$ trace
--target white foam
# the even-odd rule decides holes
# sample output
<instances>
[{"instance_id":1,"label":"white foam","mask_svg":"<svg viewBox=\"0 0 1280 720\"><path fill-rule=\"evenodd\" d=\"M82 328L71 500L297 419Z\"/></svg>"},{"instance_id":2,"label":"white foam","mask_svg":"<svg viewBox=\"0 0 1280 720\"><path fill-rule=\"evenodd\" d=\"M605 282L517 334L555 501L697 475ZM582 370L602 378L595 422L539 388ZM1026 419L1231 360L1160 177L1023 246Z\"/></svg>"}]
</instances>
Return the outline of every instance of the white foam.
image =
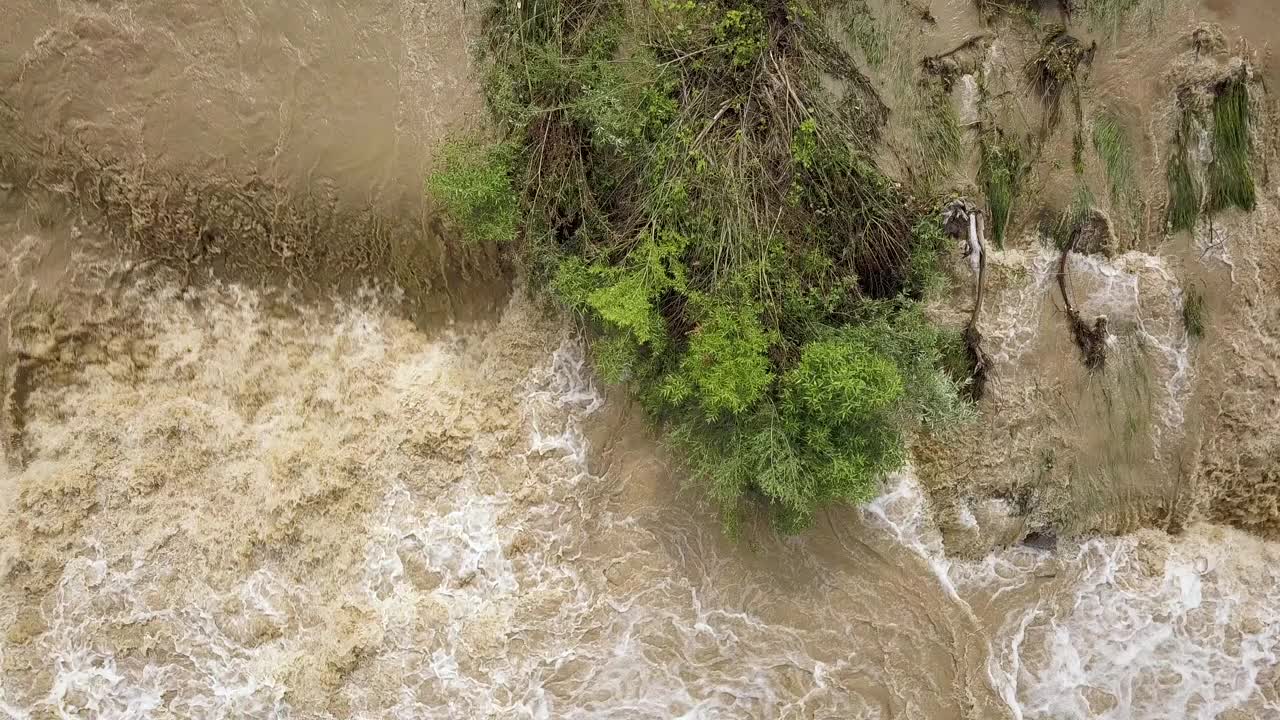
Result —
<instances>
[{"instance_id":1,"label":"white foam","mask_svg":"<svg viewBox=\"0 0 1280 720\"><path fill-rule=\"evenodd\" d=\"M91 541L85 554L71 560L58 586L48 634L43 639L49 646L54 675L49 692L25 710L12 713L18 717L45 707L65 717L88 715L97 718L146 718L163 706L183 716L192 718L279 715L286 712L283 690L257 661L259 650L245 647L229 635L212 619L229 596L209 592L206 604L155 608L143 597L154 581L141 556L126 570L110 569L101 555L101 548ZM156 620L177 631L169 661L118 663L110 651L102 649L94 639L107 628L121 628ZM291 591L264 571L253 575L231 594L271 621L282 622L286 616L272 598Z\"/></svg>"},{"instance_id":2,"label":"white foam","mask_svg":"<svg viewBox=\"0 0 1280 720\"><path fill-rule=\"evenodd\" d=\"M752 611L770 599L728 597L716 572L725 551L710 540L717 529L680 528L689 534L664 547L633 519L587 514L581 496L605 485L588 468L590 449L583 429L602 405L579 343L569 338L517 388L527 444L503 459L517 479L488 477L486 467L467 452L450 483L414 483L411 466L392 474L369 528L357 598L370 607L386 638L367 661L378 681L390 677L395 701L372 708L373 681L363 675L344 689L355 716L564 718L881 717L879 706L849 690L854 683L887 683L877 662L846 650L853 627L836 615L805 631L768 622ZM992 635L985 675L1014 718L1204 718L1241 705L1269 709L1256 690L1263 672L1275 665L1280 606L1275 574L1263 592L1199 570L1197 557L1178 550L1157 579L1145 577L1134 539L1089 542L1062 560L1062 595L1015 608ZM66 566L42 643L48 645L55 678L47 694L24 707L0 695L0 709L16 717L43 710L108 718L148 717L164 708L187 718L291 716L280 669L306 647L299 639L325 630L302 621L312 596L261 568L233 587L181 605L163 602L163 563L138 555L122 566L91 544ZM992 600L1025 588L1049 556L1026 548L1010 548L976 563L949 560L920 485L908 470L892 478L889 491L866 506L864 517L920 560L932 575L902 565L903 587L943 596L980 630L969 602L977 592ZM408 360L387 369L388 409L415 413L428 392L448 411L446 375L458 369L454 340L422 344ZM352 306L341 315L323 351L378 364L388 351L387 324L377 312ZM154 620L173 632L174 647L154 656L110 652L111 630ZM1134 303L1137 273L1097 268L1108 285L1087 302L1142 322ZM169 358L209 374L227 369L200 367L199 344L177 332L162 339ZM616 590L604 579L609 569L581 561L587 545L599 541L621 567ZM249 429L265 449L287 430L287 420L268 414ZM259 322L251 293L233 304L243 323ZM245 636L266 625L282 638L246 647ZM335 378L329 388L333 403L350 399ZM1222 548L1207 564L1227 567L1229 550ZM1048 271L1054 255L1033 257L1033 267ZM1186 688L1160 686L1173 673ZM626 586L632 567L645 582ZM962 524L977 526L977 517L961 512ZM243 363L266 362L245 352Z\"/></svg>"},{"instance_id":3,"label":"white foam","mask_svg":"<svg viewBox=\"0 0 1280 720\"><path fill-rule=\"evenodd\" d=\"M1023 263L1030 276L1028 281L1020 283L1012 299L1001 303L994 317L984 324L984 331L992 340L992 355L998 369L1008 368L1017 364L1021 358L1033 348L1038 341L1040 320L1052 280L1056 275L1057 252L1043 248L1028 255L1012 250L992 250L992 261L1016 268Z\"/></svg>"},{"instance_id":4,"label":"white foam","mask_svg":"<svg viewBox=\"0 0 1280 720\"><path fill-rule=\"evenodd\" d=\"M941 534L937 529L928 510L926 499L913 470L908 467L890 478L891 490L864 506L864 513L874 519L892 535L896 541L909 549L924 560L948 596L955 602L963 605L969 614L968 605L961 598L950 576L951 562L946 555Z\"/></svg>"},{"instance_id":5,"label":"white foam","mask_svg":"<svg viewBox=\"0 0 1280 720\"><path fill-rule=\"evenodd\" d=\"M1161 440L1179 437L1185 422L1184 407L1191 394L1193 377L1189 340L1181 319L1182 291L1163 257L1132 251L1112 259L1074 253L1068 258L1070 279L1078 310L1086 322L1099 315L1108 317L1110 334L1107 342L1114 347L1121 336L1137 337L1144 355L1136 361L1150 364L1161 381L1151 389L1157 400L1160 422L1153 424L1158 439L1153 451L1160 454L1166 450ZM1042 322L1046 302L1050 302L1061 254L1046 247L1027 255L1017 251L994 251L1002 266L1023 267L1030 277L1019 281L1010 298L1002 303L985 328L991 340L992 355L996 365L995 377L1001 387L1017 385L1010 375L1019 372L1019 363L1044 337ZM1068 332L1064 321L1060 332Z\"/></svg>"},{"instance_id":6,"label":"white foam","mask_svg":"<svg viewBox=\"0 0 1280 720\"><path fill-rule=\"evenodd\" d=\"M897 540L927 562L950 597L967 608L967 598L980 593L989 609L1002 594L1024 589L1051 563L1055 568L1044 576L1066 578L1039 585L1055 593L1028 606L1014 606L991 640L987 669L988 680L1014 717L1035 720L1153 720L1167 718L1209 720L1235 708L1253 717L1280 717L1280 706L1262 694L1259 678L1276 670L1280 652L1280 573L1273 564L1265 565L1265 576L1243 585L1230 570L1249 554L1228 540L1210 544L1193 539L1174 541L1166 563L1136 536L1091 540L1055 559L1051 554L1021 546L1002 550L974 563L947 559L916 482L904 472L886 494L869 504L866 511Z\"/></svg>"},{"instance_id":7,"label":"white foam","mask_svg":"<svg viewBox=\"0 0 1280 720\"><path fill-rule=\"evenodd\" d=\"M1259 674L1276 666L1280 635L1280 578L1272 568L1265 587L1241 587L1233 579L1212 573L1200 574L1186 547L1176 543L1160 574L1148 576L1138 557L1138 542L1131 537L1087 541L1063 566L1075 574L1065 611L1025 615L1007 643L1001 666L1019 680L1021 704L1027 718L1122 720L1153 720L1167 718L1210 720L1233 708L1276 709L1259 695ZM1227 549L1215 548L1221 562Z\"/></svg>"}]
</instances>

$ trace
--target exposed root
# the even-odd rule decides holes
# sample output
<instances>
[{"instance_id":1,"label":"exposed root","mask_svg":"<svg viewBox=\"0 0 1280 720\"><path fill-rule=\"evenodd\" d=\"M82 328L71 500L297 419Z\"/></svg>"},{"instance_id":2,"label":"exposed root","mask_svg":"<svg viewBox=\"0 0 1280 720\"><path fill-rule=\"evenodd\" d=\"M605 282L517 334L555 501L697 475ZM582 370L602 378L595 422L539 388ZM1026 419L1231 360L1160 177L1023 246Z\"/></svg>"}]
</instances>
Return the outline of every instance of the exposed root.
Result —
<instances>
[{"instance_id":1,"label":"exposed root","mask_svg":"<svg viewBox=\"0 0 1280 720\"><path fill-rule=\"evenodd\" d=\"M968 387L969 396L975 403L984 397L990 373L991 358L982 347L983 337L972 320L966 327L963 336L967 356L972 368L971 381Z\"/></svg>"},{"instance_id":2,"label":"exposed root","mask_svg":"<svg viewBox=\"0 0 1280 720\"><path fill-rule=\"evenodd\" d=\"M986 257L982 216L980 212L970 213L971 223L971 251L976 246L978 271L976 283L974 307L964 333L966 349L973 369L970 393L975 402L984 396L991 364L990 357L981 346L982 336L977 326L982 310L985 290L986 268Z\"/></svg>"},{"instance_id":3,"label":"exposed root","mask_svg":"<svg viewBox=\"0 0 1280 720\"><path fill-rule=\"evenodd\" d=\"M1085 322L1072 302L1067 286L1067 262L1069 254L1074 250L1078 235L1063 248L1060 258L1058 274L1058 282L1071 329L1073 340L1081 352L1084 364L1091 371L1101 370L1105 366L1106 356L1106 344L1108 336L1108 322L1106 316L1098 316L1091 327Z\"/></svg>"}]
</instances>

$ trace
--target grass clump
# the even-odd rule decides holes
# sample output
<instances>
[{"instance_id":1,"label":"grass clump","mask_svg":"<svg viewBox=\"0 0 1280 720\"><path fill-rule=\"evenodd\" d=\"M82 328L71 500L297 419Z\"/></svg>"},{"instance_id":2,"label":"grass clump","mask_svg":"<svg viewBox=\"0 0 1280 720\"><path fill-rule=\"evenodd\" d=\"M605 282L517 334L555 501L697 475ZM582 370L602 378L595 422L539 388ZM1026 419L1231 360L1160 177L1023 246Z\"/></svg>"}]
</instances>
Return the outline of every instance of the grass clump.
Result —
<instances>
[{"instance_id":1,"label":"grass clump","mask_svg":"<svg viewBox=\"0 0 1280 720\"><path fill-rule=\"evenodd\" d=\"M1001 16L1005 16L1020 20L1030 27L1034 28L1040 26L1039 0L973 0L985 22L991 23ZM1060 5L1065 6L1072 0L1059 0Z\"/></svg>"},{"instance_id":2,"label":"grass clump","mask_svg":"<svg viewBox=\"0 0 1280 720\"><path fill-rule=\"evenodd\" d=\"M428 192L439 201L450 218L458 224L466 240L479 243L505 243L516 239L518 203L511 182L512 147L504 144L487 145L471 142L453 142L445 145L439 162L441 166L428 180Z\"/></svg>"},{"instance_id":3,"label":"grass clump","mask_svg":"<svg viewBox=\"0 0 1280 720\"><path fill-rule=\"evenodd\" d=\"M1240 72L1218 82L1211 89L1211 103L1198 102L1196 93L1186 88L1179 95L1179 121L1172 140L1167 168L1169 198L1166 216L1170 232L1193 229L1202 211L1214 213L1233 207L1252 212L1256 205L1256 190L1250 166L1252 147L1249 99L1246 75ZM1207 114L1211 120L1212 159L1202 171L1196 166L1191 150L1198 142L1201 124L1200 117Z\"/></svg>"},{"instance_id":4,"label":"grass clump","mask_svg":"<svg viewBox=\"0 0 1280 720\"><path fill-rule=\"evenodd\" d=\"M1194 340L1203 336L1206 325L1206 308L1204 296L1197 286L1193 286L1187 288L1184 293L1182 311L1183 324L1188 337Z\"/></svg>"},{"instance_id":5,"label":"grass clump","mask_svg":"<svg viewBox=\"0 0 1280 720\"><path fill-rule=\"evenodd\" d=\"M1166 213L1166 223L1170 232L1189 231L1193 229L1199 217L1202 197L1202 189L1190 156L1190 152L1196 131L1193 113L1184 103L1180 109L1180 120L1170 147L1166 175L1169 195Z\"/></svg>"},{"instance_id":6,"label":"grass clump","mask_svg":"<svg viewBox=\"0 0 1280 720\"><path fill-rule=\"evenodd\" d=\"M1113 205L1118 208L1127 206L1131 203L1136 182L1136 172L1137 164L1131 138L1124 126L1114 114L1104 113L1095 119L1092 136L1094 150L1102 162L1108 181L1108 186Z\"/></svg>"},{"instance_id":7,"label":"grass clump","mask_svg":"<svg viewBox=\"0 0 1280 720\"><path fill-rule=\"evenodd\" d=\"M1041 227L1041 231L1053 241L1054 248L1060 252L1069 247L1075 250L1080 250L1081 235L1086 229L1086 224L1094 211L1095 200L1087 184L1081 183L1075 187L1070 204ZM1086 247L1085 252L1093 249Z\"/></svg>"},{"instance_id":8,"label":"grass clump","mask_svg":"<svg viewBox=\"0 0 1280 720\"><path fill-rule=\"evenodd\" d=\"M853 0L848 7L848 31L855 44L861 49L868 66L874 69L880 68L888 57L890 48L888 35L867 4L866 0Z\"/></svg>"},{"instance_id":9,"label":"grass clump","mask_svg":"<svg viewBox=\"0 0 1280 720\"><path fill-rule=\"evenodd\" d=\"M946 179L948 175L960 160L963 149L963 131L959 117L942 82L927 80L917 84L917 93L910 117L914 138L911 148L911 165L909 171L918 192L934 192Z\"/></svg>"},{"instance_id":10,"label":"grass clump","mask_svg":"<svg viewBox=\"0 0 1280 720\"><path fill-rule=\"evenodd\" d=\"M1092 28L1111 37L1119 36L1121 30L1138 22L1143 22L1149 29L1153 28L1168 8L1170 0L1087 0L1083 8Z\"/></svg>"},{"instance_id":11,"label":"grass clump","mask_svg":"<svg viewBox=\"0 0 1280 720\"><path fill-rule=\"evenodd\" d=\"M864 501L875 494L881 477L903 463L905 436L920 426L940 427L968 411L942 364L943 337L918 310L919 299L941 281L938 256L946 247L934 215L878 169L871 156L887 111L850 54L828 34L823 20L838 9L819 0L613 2L605 0L532 0L523 4L496 3L487 14L486 102L513 149L505 186L519 210L518 245L528 276L587 322L596 369L607 381L627 383L719 503L728 527L734 528L751 506L767 508L781 530L798 531L826 504ZM839 94L824 89L831 78L839 80Z\"/></svg>"},{"instance_id":12,"label":"grass clump","mask_svg":"<svg viewBox=\"0 0 1280 720\"><path fill-rule=\"evenodd\" d=\"M1256 203L1255 189L1249 162L1252 146L1250 128L1249 94L1244 75L1236 75L1219 84L1215 89L1212 111L1214 124L1213 139L1214 158L1208 169L1209 209L1214 212L1233 207L1252 212Z\"/></svg>"},{"instance_id":13,"label":"grass clump","mask_svg":"<svg viewBox=\"0 0 1280 720\"><path fill-rule=\"evenodd\" d=\"M1001 129L997 128L985 134L981 144L981 155L979 171L979 179L985 191L991 223L991 235L998 248L1002 248L1012 215L1013 205L1028 168L1019 145L1007 137Z\"/></svg>"}]
</instances>

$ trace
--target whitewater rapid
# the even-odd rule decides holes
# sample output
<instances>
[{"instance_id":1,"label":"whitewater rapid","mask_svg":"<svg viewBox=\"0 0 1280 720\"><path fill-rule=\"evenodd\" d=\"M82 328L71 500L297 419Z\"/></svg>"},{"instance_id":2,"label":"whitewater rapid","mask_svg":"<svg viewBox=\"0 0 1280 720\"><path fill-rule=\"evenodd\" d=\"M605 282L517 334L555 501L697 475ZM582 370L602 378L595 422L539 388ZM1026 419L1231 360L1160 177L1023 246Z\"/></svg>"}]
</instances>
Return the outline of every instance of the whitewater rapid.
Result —
<instances>
[{"instance_id":1,"label":"whitewater rapid","mask_svg":"<svg viewBox=\"0 0 1280 720\"><path fill-rule=\"evenodd\" d=\"M127 289L119 302L82 321L97 333L33 376L38 382L24 402L26 464L7 477L5 621L0 709L10 717L783 718L993 717L1054 718L1280 717L1274 685L1280 634L1280 551L1237 532L1200 525L1178 539L1154 532L1063 545L1054 553L1015 546L974 562L948 558L924 494L909 468L889 480L884 494L862 511L834 514L802 538L729 541L629 413L595 383L575 334L518 294L499 318L485 326L424 334L394 312L394 296L376 291L316 309L297 308L232 284L191 291L163 283ZM57 355L62 332L37 315L19 313L17 345Z\"/></svg>"}]
</instances>

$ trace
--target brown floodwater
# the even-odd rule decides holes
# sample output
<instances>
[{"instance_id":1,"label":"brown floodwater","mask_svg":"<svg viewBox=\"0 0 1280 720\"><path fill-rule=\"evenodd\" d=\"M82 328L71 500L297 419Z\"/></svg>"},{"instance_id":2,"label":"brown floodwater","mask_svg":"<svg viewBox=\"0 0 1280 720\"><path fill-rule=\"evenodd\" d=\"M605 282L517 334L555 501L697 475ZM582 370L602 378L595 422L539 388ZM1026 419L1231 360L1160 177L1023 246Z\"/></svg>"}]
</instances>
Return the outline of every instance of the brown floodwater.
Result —
<instances>
[{"instance_id":1,"label":"brown floodwater","mask_svg":"<svg viewBox=\"0 0 1280 720\"><path fill-rule=\"evenodd\" d=\"M1280 87L1280 58L1276 57L1275 43L1278 38L1277 30L1280 26L1280 6L1266 0L1205 0L1204 5L1209 14L1209 18L1218 23L1230 34L1248 43L1253 49L1263 53L1266 57L1264 64L1268 84L1270 88Z\"/></svg>"},{"instance_id":2,"label":"brown floodwater","mask_svg":"<svg viewBox=\"0 0 1280 720\"><path fill-rule=\"evenodd\" d=\"M0 525L0 715L17 718L828 718L1227 719L1280 717L1280 546L1233 529L1191 521L1180 536L1141 527L1173 493L1187 425L1204 421L1195 404L1229 376L1200 362L1182 327L1179 278L1194 257L1208 258L1205 286L1224 289L1261 242L1200 251L1192 241L1071 259L1072 289L1086 314L1108 314L1115 332L1113 371L1093 378L1076 364L1056 303L1056 254L1027 242L994 254L986 342L1000 369L978 427L993 428L963 463L926 477L907 467L866 508L832 510L805 536L781 539L763 530L732 541L626 399L594 380L575 327L517 288L496 257L459 248L421 193L433 148L452 131L467 131L479 106L466 43L472 20L458 3L424 0L377 2L6 2L0 37L0 361L4 369ZM1104 96L1130 99L1140 112L1159 84L1119 81L1127 57L1147 67L1167 51L1128 39L1096 68ZM967 3L933 1L938 22L918 52L941 52L981 27ZM1208 8L1221 22L1280 27L1276 13L1260 2ZM1050 551L1016 543L1031 524L1050 517L1071 532ZM1243 345L1247 328L1226 324L1214 336Z\"/></svg>"}]
</instances>

